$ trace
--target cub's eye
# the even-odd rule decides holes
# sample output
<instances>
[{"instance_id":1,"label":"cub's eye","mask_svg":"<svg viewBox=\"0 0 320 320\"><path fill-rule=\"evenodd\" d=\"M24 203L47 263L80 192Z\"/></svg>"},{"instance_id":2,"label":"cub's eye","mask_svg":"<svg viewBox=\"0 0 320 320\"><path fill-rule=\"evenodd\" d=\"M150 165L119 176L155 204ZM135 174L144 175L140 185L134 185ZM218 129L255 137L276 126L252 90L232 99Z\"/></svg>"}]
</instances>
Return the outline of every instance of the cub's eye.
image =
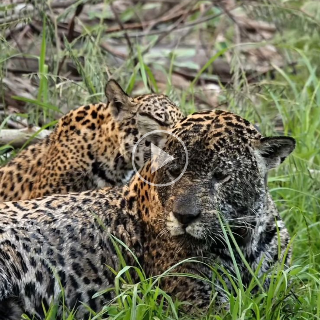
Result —
<instances>
[{"instance_id":1,"label":"cub's eye","mask_svg":"<svg viewBox=\"0 0 320 320\"><path fill-rule=\"evenodd\" d=\"M213 178L216 182L221 182L225 180L229 177L229 175L221 171L216 171L215 173L214 171Z\"/></svg>"},{"instance_id":2,"label":"cub's eye","mask_svg":"<svg viewBox=\"0 0 320 320\"><path fill-rule=\"evenodd\" d=\"M168 174L172 177L175 178L176 178L181 174L181 170L179 166L171 166L171 167L167 169Z\"/></svg>"}]
</instances>

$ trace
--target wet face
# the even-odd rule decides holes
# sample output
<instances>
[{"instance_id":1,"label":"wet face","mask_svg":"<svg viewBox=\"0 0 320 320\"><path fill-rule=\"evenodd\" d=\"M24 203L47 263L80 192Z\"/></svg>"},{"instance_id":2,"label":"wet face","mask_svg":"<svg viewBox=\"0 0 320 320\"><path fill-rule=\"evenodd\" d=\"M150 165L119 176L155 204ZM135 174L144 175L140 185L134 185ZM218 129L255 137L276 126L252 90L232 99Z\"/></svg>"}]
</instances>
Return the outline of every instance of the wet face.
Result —
<instances>
[{"instance_id":1,"label":"wet face","mask_svg":"<svg viewBox=\"0 0 320 320\"><path fill-rule=\"evenodd\" d=\"M158 196L164 209L164 218L167 229L172 236L186 240L186 245L192 244L220 248L225 246L222 230L221 221L229 225L239 245L245 245L250 239L251 232L255 226L257 220L265 211L267 194L266 183L266 175L269 168L281 162L294 148L294 140L286 137L264 138L251 126L248 131L237 132L225 125L225 131L218 135L212 124L204 130L192 130L192 124L186 132L178 128L175 133L184 132L181 137L187 146L189 158L189 164L187 170L179 181L168 187L157 189ZM155 183L165 183L179 175L184 165L183 152L180 145L173 140L167 142L164 150L174 156L176 160L158 170L155 179Z\"/></svg>"},{"instance_id":2,"label":"wet face","mask_svg":"<svg viewBox=\"0 0 320 320\"><path fill-rule=\"evenodd\" d=\"M259 170L257 161L252 151L247 150L245 154L241 154L236 150L229 148L229 152L212 153L210 149L206 152L202 151L195 156L189 158L189 164L187 170L179 181L169 187L159 189L160 198L165 209L167 227L171 235L176 237L183 236L190 237L191 242L194 238L201 242L220 244L223 235L219 219L219 215L224 222L228 223L233 230L245 239L250 230L255 224L257 217L264 207L266 192L264 181L264 175ZM159 178L163 181L176 177L180 172L183 162L179 163L173 163L159 172Z\"/></svg>"}]
</instances>

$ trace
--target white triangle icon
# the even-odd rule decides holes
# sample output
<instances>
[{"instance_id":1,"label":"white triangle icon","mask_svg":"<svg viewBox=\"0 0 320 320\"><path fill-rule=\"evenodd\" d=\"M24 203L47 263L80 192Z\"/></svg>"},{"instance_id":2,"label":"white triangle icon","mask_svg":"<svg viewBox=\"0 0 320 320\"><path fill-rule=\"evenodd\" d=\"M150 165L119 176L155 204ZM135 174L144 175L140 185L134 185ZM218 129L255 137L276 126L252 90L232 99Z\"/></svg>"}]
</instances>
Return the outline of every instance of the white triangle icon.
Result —
<instances>
[{"instance_id":1,"label":"white triangle icon","mask_svg":"<svg viewBox=\"0 0 320 320\"><path fill-rule=\"evenodd\" d=\"M151 173L153 173L168 163L174 160L174 157L170 155L152 143L151 144Z\"/></svg>"}]
</instances>

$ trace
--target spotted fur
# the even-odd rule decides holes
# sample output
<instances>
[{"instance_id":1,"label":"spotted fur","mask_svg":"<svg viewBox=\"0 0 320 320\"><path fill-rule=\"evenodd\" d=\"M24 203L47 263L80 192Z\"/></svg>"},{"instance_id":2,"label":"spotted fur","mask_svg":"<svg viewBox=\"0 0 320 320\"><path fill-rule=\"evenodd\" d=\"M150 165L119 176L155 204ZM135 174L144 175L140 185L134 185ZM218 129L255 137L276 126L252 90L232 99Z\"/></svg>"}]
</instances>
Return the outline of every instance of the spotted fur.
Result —
<instances>
[{"instance_id":1,"label":"spotted fur","mask_svg":"<svg viewBox=\"0 0 320 320\"><path fill-rule=\"evenodd\" d=\"M110 81L106 87L106 92L109 102L84 106L70 112L61 119L52 134L38 144L32 145L22 152L5 166L0 169L0 201L22 200L39 197L56 193L78 192L108 186L122 185L130 179L133 173L131 154L133 147L140 137L146 133L155 130L168 129L183 117L177 106L164 95L158 94L148 94L132 98L127 96L115 81ZM150 148L146 145L138 148L135 160L138 167L144 162L145 154ZM159 137L153 141L153 135L143 141L147 144L160 142Z\"/></svg>"},{"instance_id":2,"label":"spotted fur","mask_svg":"<svg viewBox=\"0 0 320 320\"><path fill-rule=\"evenodd\" d=\"M285 251L290 238L267 189L266 180L267 171L282 162L294 149L295 141L288 137L264 137L245 119L223 110L192 115L178 123L173 131L186 145L189 157L187 170L178 182L166 187L151 186L135 175L127 186L108 188L76 194L56 195L34 200L4 203L0 206L0 310L3 305L10 307L8 320L16 320L10 314L22 309L39 317L43 316L41 302L46 306L58 299L61 289L57 277L65 289L65 302L69 308L78 307L78 317L89 318L80 300L96 311L115 297L112 290L97 298L91 298L96 292L113 286L114 276L106 264L116 270L122 269L110 236L120 239L133 251L148 276L159 275L182 260L197 256L199 261L224 268L234 275L233 264L222 233L219 217L233 230L237 242L250 266L254 269L261 264L258 276L263 275L278 259L278 233L280 237L281 255ZM178 266L172 271L182 273L194 273L210 280L206 281L199 278L173 277L163 278L160 283L161 287L175 298L190 301L194 306L208 307L212 292L212 269L203 263L189 262ZM176 160L151 173L151 163L147 162L140 170L141 176L155 184L166 183L180 174L185 160L182 146L172 137L166 141L164 151L174 156ZM235 257L244 285L249 283L251 276L239 255L235 251ZM123 248L123 255L128 265L136 264L130 253Z\"/></svg>"}]
</instances>

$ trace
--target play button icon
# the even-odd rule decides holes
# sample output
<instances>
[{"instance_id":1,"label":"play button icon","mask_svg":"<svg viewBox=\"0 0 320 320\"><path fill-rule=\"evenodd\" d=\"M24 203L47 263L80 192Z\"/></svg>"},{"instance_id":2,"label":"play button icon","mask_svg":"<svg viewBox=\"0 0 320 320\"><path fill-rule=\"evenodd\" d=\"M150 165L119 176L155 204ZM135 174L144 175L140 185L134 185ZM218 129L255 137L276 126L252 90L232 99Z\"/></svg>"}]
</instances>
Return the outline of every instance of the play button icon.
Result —
<instances>
[{"instance_id":1,"label":"play button icon","mask_svg":"<svg viewBox=\"0 0 320 320\"><path fill-rule=\"evenodd\" d=\"M132 154L132 164L135 171L139 176L142 180L150 185L157 186L167 186L172 184L179 180L182 176L186 170L188 163L188 155L186 147L182 140L180 138L168 131L162 130L154 130L142 136L134 146ZM138 151L138 147L147 145L144 140L151 141L147 138L151 135L165 137L165 135L171 136L171 138L175 139L181 144L183 148L184 156L179 156L180 159L185 159L184 167L179 176L172 180L168 181L168 183L156 184L146 180L145 178L141 176L138 169L136 165L135 159ZM150 157L147 159L145 159L145 162L151 160L151 173L155 172L167 164L175 160L173 156L163 150L158 146L153 143L150 143Z\"/></svg>"},{"instance_id":2,"label":"play button icon","mask_svg":"<svg viewBox=\"0 0 320 320\"><path fill-rule=\"evenodd\" d=\"M151 144L151 173L153 173L168 163L174 160L174 157L170 155L152 143Z\"/></svg>"}]
</instances>

